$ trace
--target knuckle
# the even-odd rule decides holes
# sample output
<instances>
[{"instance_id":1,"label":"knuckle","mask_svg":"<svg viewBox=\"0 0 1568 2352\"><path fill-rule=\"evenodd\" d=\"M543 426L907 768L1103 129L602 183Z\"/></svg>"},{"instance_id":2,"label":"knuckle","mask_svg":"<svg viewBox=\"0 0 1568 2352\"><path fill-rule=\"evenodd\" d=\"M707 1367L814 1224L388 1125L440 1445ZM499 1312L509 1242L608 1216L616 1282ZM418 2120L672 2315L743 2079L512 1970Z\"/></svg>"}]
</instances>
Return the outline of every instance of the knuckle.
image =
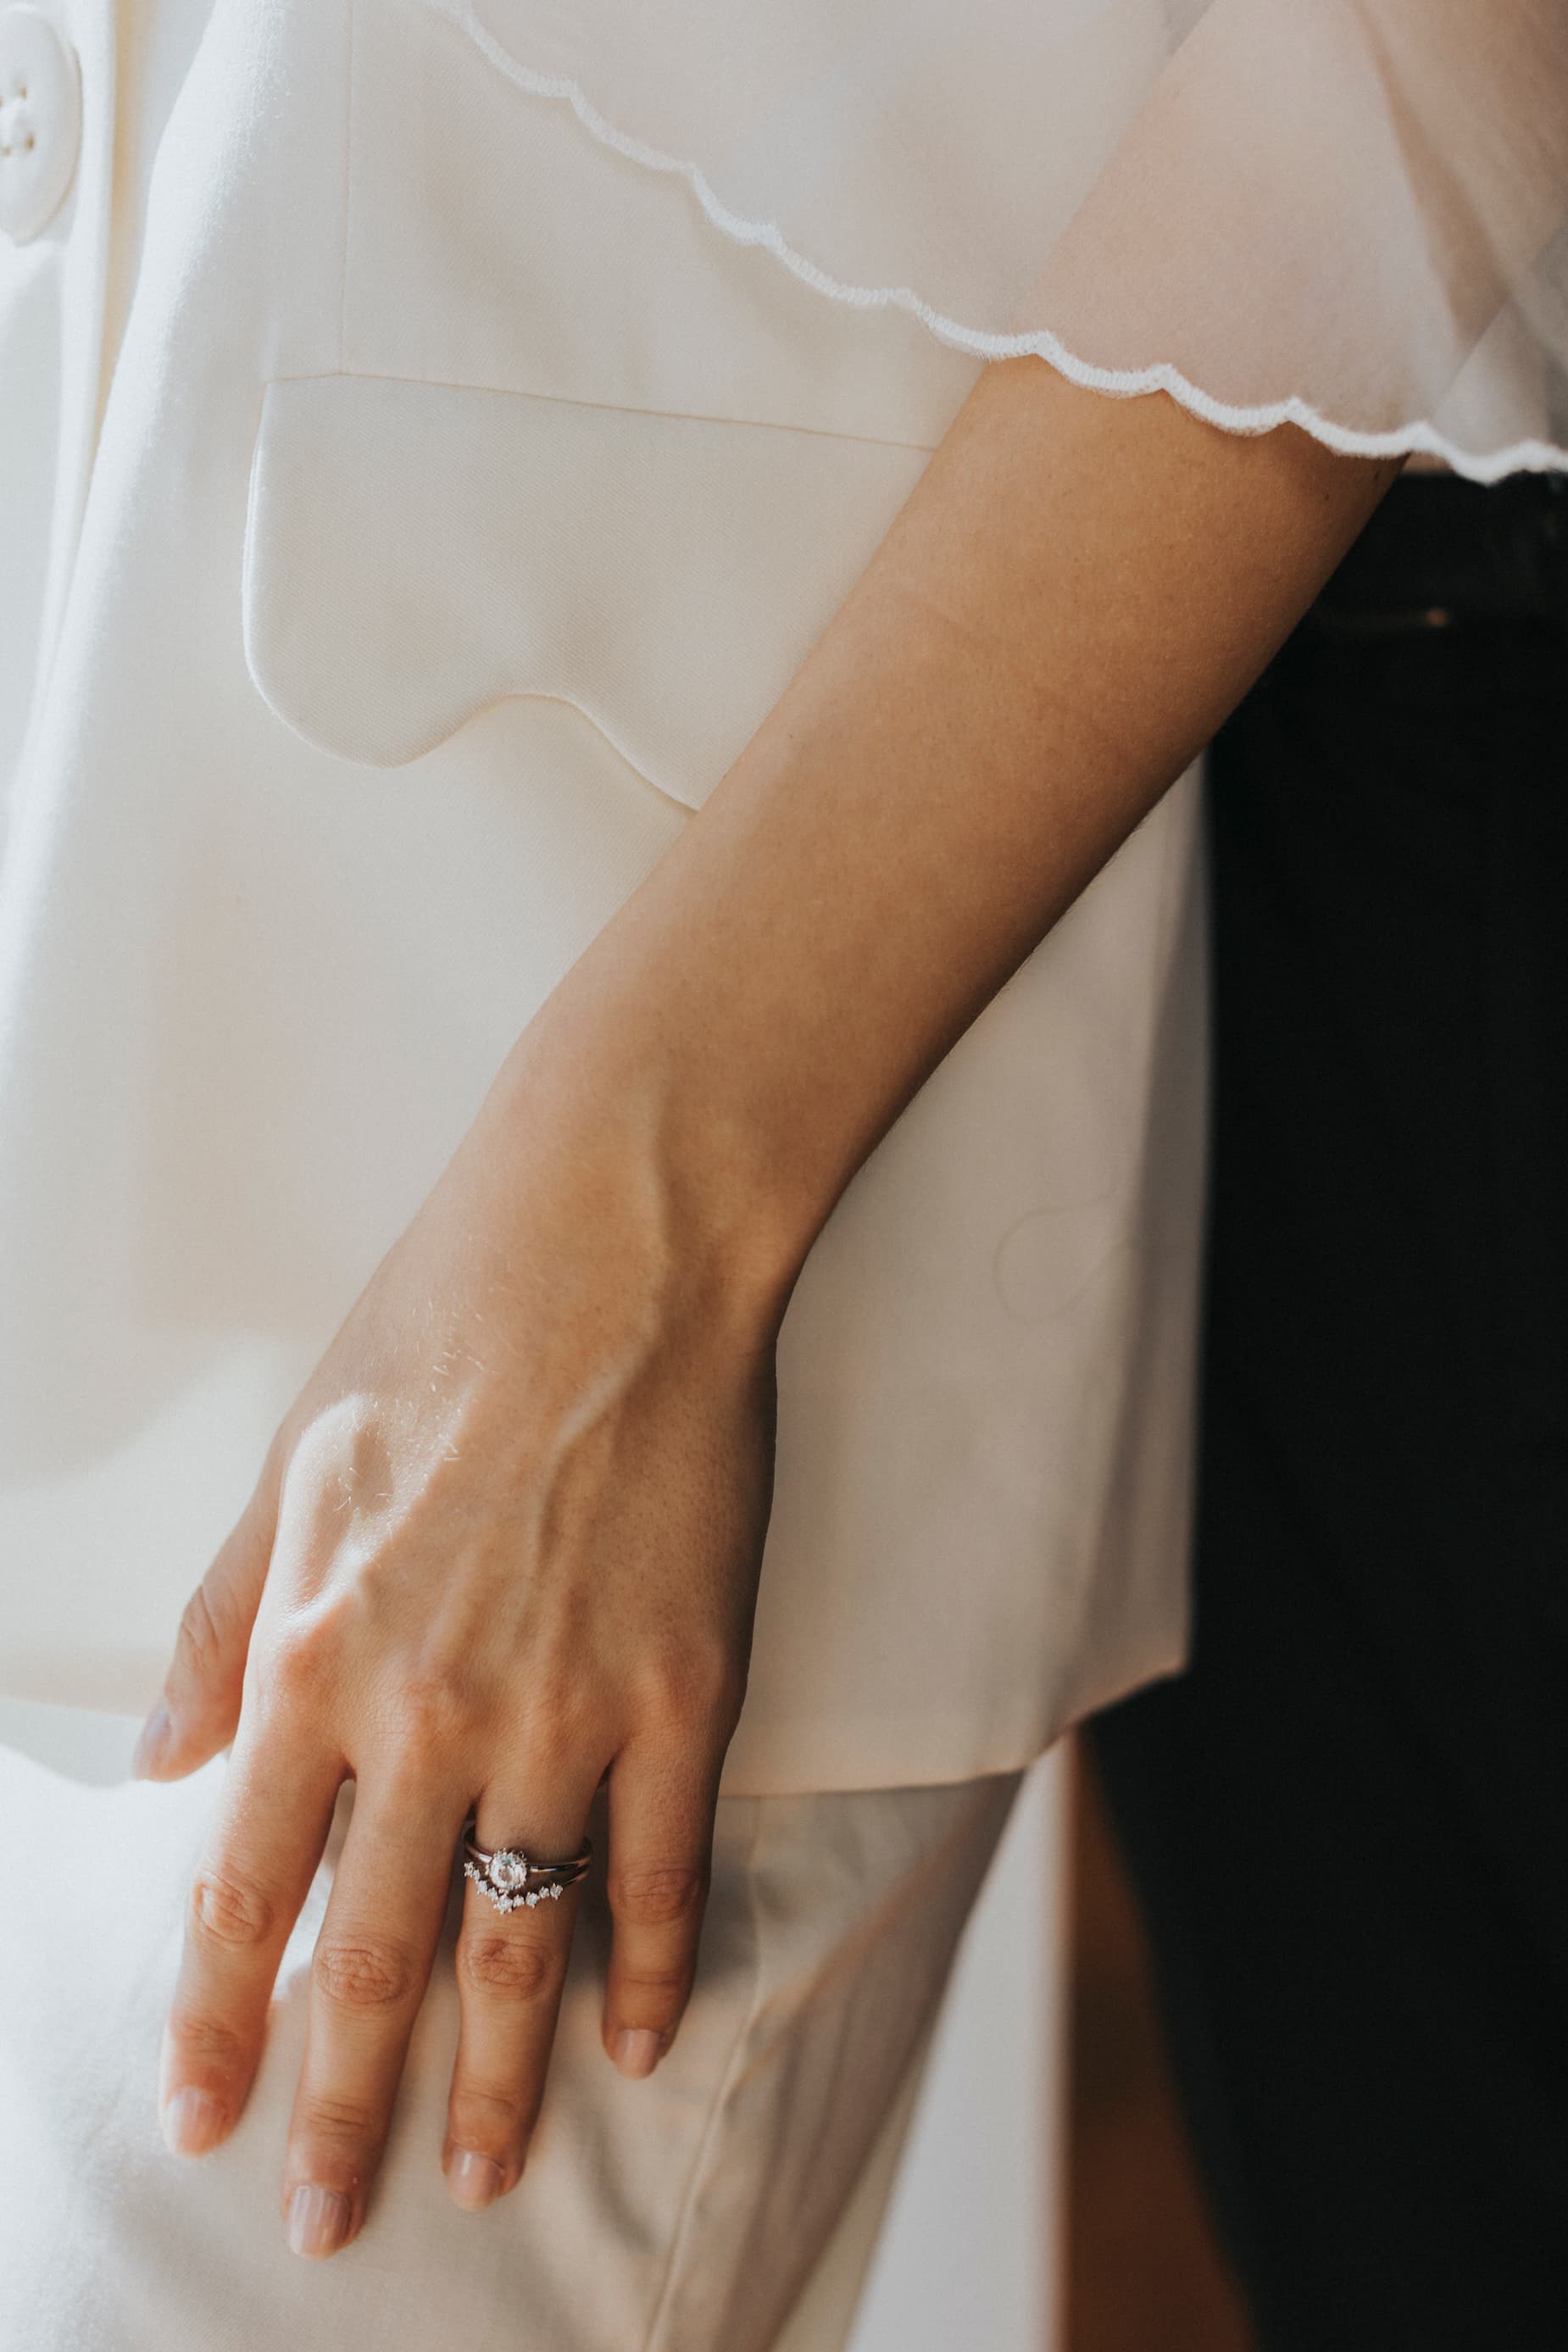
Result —
<instances>
[{"instance_id":1,"label":"knuckle","mask_svg":"<svg viewBox=\"0 0 1568 2352\"><path fill-rule=\"evenodd\" d=\"M257 1664L267 1699L288 1706L314 1706L336 1672L334 1647L321 1623L311 1622L291 1625L273 1634Z\"/></svg>"},{"instance_id":2,"label":"knuckle","mask_svg":"<svg viewBox=\"0 0 1568 2352\"><path fill-rule=\"evenodd\" d=\"M249 2044L234 2026L205 2012L175 2009L169 2017L169 2037L184 2067L207 2075L226 2076L242 2070Z\"/></svg>"},{"instance_id":3,"label":"knuckle","mask_svg":"<svg viewBox=\"0 0 1568 2352\"><path fill-rule=\"evenodd\" d=\"M197 1936L208 1942L226 1948L252 1948L266 1941L271 1931L275 1915L273 1902L256 1884L226 1871L206 1866L196 1873L190 1895L190 1921Z\"/></svg>"},{"instance_id":4,"label":"knuckle","mask_svg":"<svg viewBox=\"0 0 1568 2352\"><path fill-rule=\"evenodd\" d=\"M616 1972L616 2004L624 2012L631 2012L645 2024L675 2020L684 2006L690 1984L687 1971L622 1968Z\"/></svg>"},{"instance_id":5,"label":"knuckle","mask_svg":"<svg viewBox=\"0 0 1568 2352\"><path fill-rule=\"evenodd\" d=\"M454 2081L447 2118L454 2136L467 2147L506 2151L531 2121L535 2102L526 2099L517 2091L459 2074Z\"/></svg>"},{"instance_id":6,"label":"knuckle","mask_svg":"<svg viewBox=\"0 0 1568 2352\"><path fill-rule=\"evenodd\" d=\"M628 1864L615 1872L611 1888L611 1906L616 1917L625 1923L640 1927L662 1927L685 1923L700 1912L706 1891L706 1874L686 1863Z\"/></svg>"},{"instance_id":7,"label":"knuckle","mask_svg":"<svg viewBox=\"0 0 1568 2352\"><path fill-rule=\"evenodd\" d=\"M377 2117L365 2101L329 2091L312 2091L301 2100L294 2137L298 2142L321 2147L358 2149L375 2141L378 2129Z\"/></svg>"},{"instance_id":8,"label":"knuckle","mask_svg":"<svg viewBox=\"0 0 1568 2352\"><path fill-rule=\"evenodd\" d=\"M535 2002L552 1993L563 1973L563 1958L547 1945L523 1937L479 1932L460 1939L458 1961L462 1980L467 1989L525 2003Z\"/></svg>"},{"instance_id":9,"label":"knuckle","mask_svg":"<svg viewBox=\"0 0 1568 2352\"><path fill-rule=\"evenodd\" d=\"M520 1719L521 1746L542 1762L591 1736L602 1701L583 1671L580 1654L563 1657L551 1644L530 1658L527 1692Z\"/></svg>"},{"instance_id":10,"label":"knuckle","mask_svg":"<svg viewBox=\"0 0 1568 2352\"><path fill-rule=\"evenodd\" d=\"M686 1643L662 1651L648 1661L645 1672L642 1704L646 1714L656 1725L682 1729L694 1724L723 1723L738 1713L744 1683L728 1652L718 1644Z\"/></svg>"},{"instance_id":11,"label":"knuckle","mask_svg":"<svg viewBox=\"0 0 1568 2352\"><path fill-rule=\"evenodd\" d=\"M470 1710L457 1683L443 1674L407 1677L399 1687L396 1704L396 1722L399 1743L413 1759L422 1761L449 1755L466 1735Z\"/></svg>"},{"instance_id":12,"label":"knuckle","mask_svg":"<svg viewBox=\"0 0 1568 2352\"><path fill-rule=\"evenodd\" d=\"M533 2121L533 2100L521 2099L516 2091L500 2091L493 2084L459 2074L453 2084L447 2116L452 2137L466 2147L477 2147L498 2157L506 2157Z\"/></svg>"},{"instance_id":13,"label":"knuckle","mask_svg":"<svg viewBox=\"0 0 1568 2352\"><path fill-rule=\"evenodd\" d=\"M406 1950L395 1943L363 1939L335 1938L319 1940L312 1960L312 1981L320 1995L336 2008L356 2013L374 2014L399 2008L406 2000L415 1979L412 1960Z\"/></svg>"}]
</instances>

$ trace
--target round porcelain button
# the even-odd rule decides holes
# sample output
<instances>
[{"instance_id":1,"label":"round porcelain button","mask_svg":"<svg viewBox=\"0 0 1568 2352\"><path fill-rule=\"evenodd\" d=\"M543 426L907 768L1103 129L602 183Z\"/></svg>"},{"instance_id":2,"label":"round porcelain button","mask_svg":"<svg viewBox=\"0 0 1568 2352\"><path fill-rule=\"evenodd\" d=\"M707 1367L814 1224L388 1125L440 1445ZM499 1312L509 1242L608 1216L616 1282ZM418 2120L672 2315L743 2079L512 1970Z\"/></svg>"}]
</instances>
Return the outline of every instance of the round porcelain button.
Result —
<instances>
[{"instance_id":1,"label":"round porcelain button","mask_svg":"<svg viewBox=\"0 0 1568 2352\"><path fill-rule=\"evenodd\" d=\"M15 5L0 10L0 228L17 245L36 237L58 210L70 186L78 161L81 122L80 80L77 59L49 19L35 6Z\"/></svg>"}]
</instances>

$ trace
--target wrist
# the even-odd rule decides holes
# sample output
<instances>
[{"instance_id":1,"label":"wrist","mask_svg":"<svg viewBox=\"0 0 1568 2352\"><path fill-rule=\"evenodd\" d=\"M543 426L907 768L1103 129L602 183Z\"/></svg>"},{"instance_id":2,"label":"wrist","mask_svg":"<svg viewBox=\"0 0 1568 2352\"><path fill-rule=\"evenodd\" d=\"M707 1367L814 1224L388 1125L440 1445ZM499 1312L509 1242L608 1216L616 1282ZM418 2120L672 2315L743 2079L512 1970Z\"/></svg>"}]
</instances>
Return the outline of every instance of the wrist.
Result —
<instances>
[{"instance_id":1,"label":"wrist","mask_svg":"<svg viewBox=\"0 0 1568 2352\"><path fill-rule=\"evenodd\" d=\"M524 1034L498 1076L486 1116L500 1122L508 1161L520 1179L531 1231L561 1219L590 1235L595 1254L619 1263L628 1284L657 1301L664 1322L724 1331L742 1349L770 1346L821 1218L793 1194L747 1106L653 1020L587 1018L558 994Z\"/></svg>"}]
</instances>

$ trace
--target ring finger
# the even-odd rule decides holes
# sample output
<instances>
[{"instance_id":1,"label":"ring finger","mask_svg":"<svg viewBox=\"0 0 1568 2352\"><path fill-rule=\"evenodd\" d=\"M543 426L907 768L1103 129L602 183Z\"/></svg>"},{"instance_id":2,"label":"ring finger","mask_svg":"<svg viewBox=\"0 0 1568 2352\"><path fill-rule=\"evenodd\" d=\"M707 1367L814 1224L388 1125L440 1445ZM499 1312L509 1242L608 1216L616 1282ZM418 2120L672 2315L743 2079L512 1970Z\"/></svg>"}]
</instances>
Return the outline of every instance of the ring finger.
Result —
<instances>
[{"instance_id":1,"label":"ring finger","mask_svg":"<svg viewBox=\"0 0 1568 2352\"><path fill-rule=\"evenodd\" d=\"M443 2160L452 2200L468 2210L480 2210L514 2186L521 2172L542 2092L562 1995L577 1904L575 1889L502 1913L481 1888L468 1880L457 1955L461 2018ZM580 1853L594 1786L554 1788L550 1804L542 1808L538 1785L519 1780L494 1782L480 1800L474 1835L483 1851L522 1851L531 1861L556 1864Z\"/></svg>"}]
</instances>

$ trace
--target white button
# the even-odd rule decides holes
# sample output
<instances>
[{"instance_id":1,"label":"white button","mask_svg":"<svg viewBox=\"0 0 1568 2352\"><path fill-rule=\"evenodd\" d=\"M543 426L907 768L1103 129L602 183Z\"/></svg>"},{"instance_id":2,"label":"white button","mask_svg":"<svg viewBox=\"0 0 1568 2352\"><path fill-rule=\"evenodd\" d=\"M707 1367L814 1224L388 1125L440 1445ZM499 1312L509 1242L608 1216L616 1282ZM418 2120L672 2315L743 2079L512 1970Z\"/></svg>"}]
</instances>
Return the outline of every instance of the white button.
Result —
<instances>
[{"instance_id":1,"label":"white button","mask_svg":"<svg viewBox=\"0 0 1568 2352\"><path fill-rule=\"evenodd\" d=\"M79 69L75 57L48 18L34 6L16 5L0 11L0 229L20 245L37 236L62 205L75 173L80 142L81 107Z\"/></svg>"}]
</instances>

